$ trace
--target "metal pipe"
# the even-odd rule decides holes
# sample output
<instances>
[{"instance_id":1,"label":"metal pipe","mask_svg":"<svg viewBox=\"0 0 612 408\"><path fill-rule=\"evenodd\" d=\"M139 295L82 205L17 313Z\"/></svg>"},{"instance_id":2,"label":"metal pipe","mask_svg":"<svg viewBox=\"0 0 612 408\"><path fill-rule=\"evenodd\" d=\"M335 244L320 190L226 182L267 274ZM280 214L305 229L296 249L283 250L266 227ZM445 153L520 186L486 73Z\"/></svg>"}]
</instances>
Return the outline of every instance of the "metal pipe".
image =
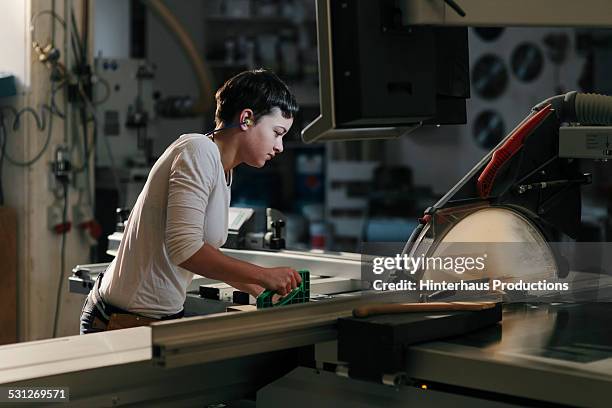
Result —
<instances>
[{"instance_id":1,"label":"metal pipe","mask_svg":"<svg viewBox=\"0 0 612 408\"><path fill-rule=\"evenodd\" d=\"M212 81L205 64L193 40L178 20L166 6L159 0L143 0L143 3L150 8L176 37L187 56L197 78L199 83L200 95L193 108L193 113L206 113L211 109L213 89Z\"/></svg>"}]
</instances>

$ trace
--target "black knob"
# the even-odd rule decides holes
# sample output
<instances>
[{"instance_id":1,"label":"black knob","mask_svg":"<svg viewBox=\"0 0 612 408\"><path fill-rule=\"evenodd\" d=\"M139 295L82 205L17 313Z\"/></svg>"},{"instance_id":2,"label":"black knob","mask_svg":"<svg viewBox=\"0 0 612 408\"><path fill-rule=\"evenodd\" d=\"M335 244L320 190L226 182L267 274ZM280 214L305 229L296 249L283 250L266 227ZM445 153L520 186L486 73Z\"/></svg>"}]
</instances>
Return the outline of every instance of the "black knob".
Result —
<instances>
[{"instance_id":1,"label":"black knob","mask_svg":"<svg viewBox=\"0 0 612 408\"><path fill-rule=\"evenodd\" d=\"M284 220L277 220L273 222L272 221L273 233L273 237L276 238L280 238L282 234L282 229L284 228L285 224Z\"/></svg>"},{"instance_id":2,"label":"black knob","mask_svg":"<svg viewBox=\"0 0 612 408\"><path fill-rule=\"evenodd\" d=\"M130 208L117 208L116 211L117 222L116 226L116 230L119 232L123 232L124 230L125 224L127 221L129 217L131 210Z\"/></svg>"},{"instance_id":3,"label":"black knob","mask_svg":"<svg viewBox=\"0 0 612 408\"><path fill-rule=\"evenodd\" d=\"M273 231L271 240L270 241L270 249L281 249L285 248L285 241L282 237L282 230L285 225L285 221L281 219L282 220L277 220L272 222L272 227Z\"/></svg>"}]
</instances>

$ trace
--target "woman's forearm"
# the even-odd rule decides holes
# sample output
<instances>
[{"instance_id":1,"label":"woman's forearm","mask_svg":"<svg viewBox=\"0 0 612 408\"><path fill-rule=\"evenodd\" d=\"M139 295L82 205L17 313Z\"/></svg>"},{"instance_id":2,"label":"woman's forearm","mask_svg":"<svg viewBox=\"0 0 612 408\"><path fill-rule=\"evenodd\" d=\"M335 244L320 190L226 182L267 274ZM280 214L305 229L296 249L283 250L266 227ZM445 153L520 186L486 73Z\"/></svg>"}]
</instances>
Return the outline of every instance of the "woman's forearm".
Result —
<instances>
[{"instance_id":1,"label":"woman's forearm","mask_svg":"<svg viewBox=\"0 0 612 408\"><path fill-rule=\"evenodd\" d=\"M220 250L205 243L197 252L179 266L201 276L212 279L235 283L261 285L263 281L263 268L256 265L241 261L223 254Z\"/></svg>"},{"instance_id":2,"label":"woman's forearm","mask_svg":"<svg viewBox=\"0 0 612 408\"><path fill-rule=\"evenodd\" d=\"M256 298L265 290L262 286L255 284L250 284L232 281L225 281L226 283L239 290L243 292L245 292Z\"/></svg>"},{"instance_id":3,"label":"woman's forearm","mask_svg":"<svg viewBox=\"0 0 612 408\"><path fill-rule=\"evenodd\" d=\"M199 275L212 279L228 282L253 285L246 290L255 296L260 289L253 286L258 286L272 290L282 296L287 294L301 283L301 277L295 269L283 266L265 268L224 255L221 251L205 243L188 259L179 265L179 266Z\"/></svg>"}]
</instances>

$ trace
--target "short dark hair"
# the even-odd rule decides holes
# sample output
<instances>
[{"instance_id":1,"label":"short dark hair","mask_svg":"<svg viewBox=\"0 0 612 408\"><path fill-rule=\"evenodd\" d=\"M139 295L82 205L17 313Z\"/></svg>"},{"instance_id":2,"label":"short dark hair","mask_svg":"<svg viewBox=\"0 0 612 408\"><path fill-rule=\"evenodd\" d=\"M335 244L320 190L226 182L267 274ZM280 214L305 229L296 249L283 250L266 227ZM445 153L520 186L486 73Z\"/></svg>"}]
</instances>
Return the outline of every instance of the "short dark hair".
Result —
<instances>
[{"instance_id":1,"label":"short dark hair","mask_svg":"<svg viewBox=\"0 0 612 408\"><path fill-rule=\"evenodd\" d=\"M223 86L215 94L216 103L215 122L217 126L230 124L238 113L247 108L253 110L255 122L262 116L270 113L274 107L279 107L284 118L294 118L299 109L295 98L285 83L272 71L263 69L259 69L241 72L225 82Z\"/></svg>"}]
</instances>

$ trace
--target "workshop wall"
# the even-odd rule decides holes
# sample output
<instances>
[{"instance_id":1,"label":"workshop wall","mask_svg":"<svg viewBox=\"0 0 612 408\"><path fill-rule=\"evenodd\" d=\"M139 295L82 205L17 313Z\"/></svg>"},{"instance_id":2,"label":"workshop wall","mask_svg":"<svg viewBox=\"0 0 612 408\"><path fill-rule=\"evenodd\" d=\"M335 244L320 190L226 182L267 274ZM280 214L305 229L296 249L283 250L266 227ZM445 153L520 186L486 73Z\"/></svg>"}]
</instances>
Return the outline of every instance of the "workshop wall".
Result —
<instances>
[{"instance_id":1,"label":"workshop wall","mask_svg":"<svg viewBox=\"0 0 612 408\"><path fill-rule=\"evenodd\" d=\"M153 92L160 98L171 96L191 96L195 101L198 97L198 82L187 57L173 34L148 7L144 8L145 17L143 26L135 26L134 10L129 1L112 0L103 2L97 1L95 8L94 50L96 58L115 59L143 59L153 70ZM166 118L154 115L147 125L147 136L153 139L153 156L157 158L180 134L192 132L202 132L204 128L204 121L201 117L181 118ZM191 37L197 49L203 49L204 39L203 19L205 2L201 0L185 0L178 2L163 2ZM114 152L129 149L136 143L133 138L111 137ZM144 30L142 42L135 44L133 38L138 30ZM140 47L144 47L143 55L134 55ZM130 75L130 80L134 80L135 72Z\"/></svg>"},{"instance_id":2,"label":"workshop wall","mask_svg":"<svg viewBox=\"0 0 612 408\"><path fill-rule=\"evenodd\" d=\"M146 24L146 59L156 67L154 82L155 86L154 90L159 92L161 97L172 96L191 96L194 100L198 100L198 82L186 55L182 50L173 34L169 31L151 11L147 9ZM186 118L161 118L157 117L151 127L150 135L154 140L153 154L158 157L176 138L185 133L203 133L207 131L204 119L200 117ZM193 40L197 49L201 51L204 47L204 14L205 2L201 0L186 0L170 2L163 2L182 24Z\"/></svg>"},{"instance_id":3,"label":"workshop wall","mask_svg":"<svg viewBox=\"0 0 612 408\"><path fill-rule=\"evenodd\" d=\"M94 22L93 26L94 56L107 56L119 58L128 58L130 55L130 1L120 0L99 0L94 2Z\"/></svg>"},{"instance_id":4,"label":"workshop wall","mask_svg":"<svg viewBox=\"0 0 612 408\"><path fill-rule=\"evenodd\" d=\"M54 114L48 146L39 160L28 166L16 166L4 161L2 179L7 206L16 210L18 218L18 323L19 339L25 341L52 337L58 287L61 283L62 291L57 331L57 336L77 334L79 314L84 297L69 293L67 277L72 266L89 260L89 244L82 231L74 229L66 234L64 268L60 271L61 255L61 236L49 229L49 208L60 206L63 199L56 197L49 186L53 186L50 166L58 144L71 145L72 139L67 130L72 119L62 120ZM22 17L26 24L17 28L20 40L10 46L28 50L26 62L30 69L30 77L21 79L21 84L29 82L29 86L21 87L16 97L0 100L0 106L10 105L19 110L25 107L31 107L40 113L40 106L49 101L50 89L49 70L37 61L38 55L32 51L29 27L30 17L43 10L51 10L51 0L26 1L25 13ZM13 117L5 111L5 125L7 129L7 153L17 161L27 161L33 158L43 149L49 126L49 114L45 112L47 123L44 131L39 130L32 114L22 114L19 131L12 131ZM45 45L51 40L51 18L46 14L36 19L36 39ZM65 62L64 31L61 25L56 22L55 46L61 51L61 61ZM76 202L81 188L71 184L68 195L68 218L72 219L72 207ZM63 92L57 92L56 101L61 111L67 112ZM64 2L56 1L56 14L65 21ZM74 2L74 8L79 25L83 2Z\"/></svg>"},{"instance_id":5,"label":"workshop wall","mask_svg":"<svg viewBox=\"0 0 612 408\"><path fill-rule=\"evenodd\" d=\"M580 80L585 68L586 58L577 48L574 29L564 28L529 28L511 27L506 29L485 31L481 35L471 27L469 32L471 97L467 102L467 121L466 125L423 128L402 139L386 143L386 152L391 162L410 166L413 170L415 185L430 185L436 193L443 194L448 190L527 115L533 105L551 96L572 90L581 90ZM550 43L559 38L567 42L554 46ZM481 117L485 112L490 113L490 117Z\"/></svg>"}]
</instances>

